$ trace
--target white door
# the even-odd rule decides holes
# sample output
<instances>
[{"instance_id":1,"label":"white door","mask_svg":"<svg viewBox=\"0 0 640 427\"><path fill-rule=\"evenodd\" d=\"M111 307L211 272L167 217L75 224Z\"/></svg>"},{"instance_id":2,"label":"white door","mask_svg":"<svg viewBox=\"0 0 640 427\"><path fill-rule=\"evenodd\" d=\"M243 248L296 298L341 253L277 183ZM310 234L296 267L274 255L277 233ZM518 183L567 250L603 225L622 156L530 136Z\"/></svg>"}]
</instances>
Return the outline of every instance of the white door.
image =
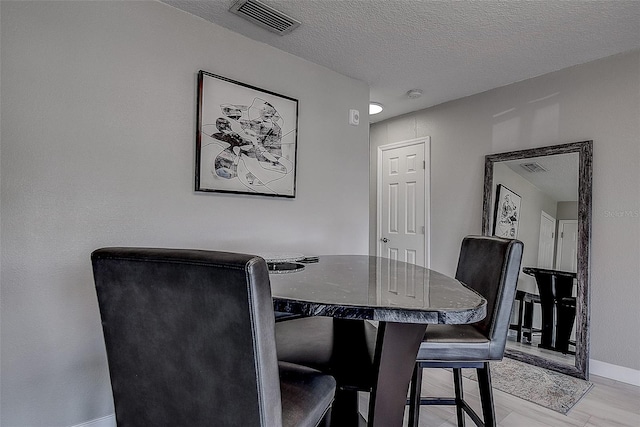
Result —
<instances>
[{"instance_id":1,"label":"white door","mask_svg":"<svg viewBox=\"0 0 640 427\"><path fill-rule=\"evenodd\" d=\"M562 271L577 272L577 246L578 224L578 220L559 220L558 239L558 247L556 261L556 269Z\"/></svg>"},{"instance_id":2,"label":"white door","mask_svg":"<svg viewBox=\"0 0 640 427\"><path fill-rule=\"evenodd\" d=\"M427 171L429 138L422 138L379 147L378 161L378 256L406 262L422 266L428 266L428 175Z\"/></svg>"},{"instance_id":3,"label":"white door","mask_svg":"<svg viewBox=\"0 0 640 427\"><path fill-rule=\"evenodd\" d=\"M555 226L556 222L555 218L543 211L541 211L540 233L539 237L538 260L538 268L553 269L554 252L555 244Z\"/></svg>"}]
</instances>

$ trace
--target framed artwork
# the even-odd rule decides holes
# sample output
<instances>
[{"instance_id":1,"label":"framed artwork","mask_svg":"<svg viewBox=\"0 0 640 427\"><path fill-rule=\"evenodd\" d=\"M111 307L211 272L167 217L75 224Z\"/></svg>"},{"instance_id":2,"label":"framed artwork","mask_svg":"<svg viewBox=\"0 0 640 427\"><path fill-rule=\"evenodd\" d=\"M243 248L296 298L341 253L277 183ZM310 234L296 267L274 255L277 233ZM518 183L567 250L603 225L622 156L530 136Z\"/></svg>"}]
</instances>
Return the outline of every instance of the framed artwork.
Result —
<instances>
[{"instance_id":1,"label":"framed artwork","mask_svg":"<svg viewBox=\"0 0 640 427\"><path fill-rule=\"evenodd\" d=\"M198 107L196 148L195 191L246 194L294 198L295 194L298 100L200 70L198 77Z\"/></svg>"},{"instance_id":2,"label":"framed artwork","mask_svg":"<svg viewBox=\"0 0 640 427\"><path fill-rule=\"evenodd\" d=\"M494 226L493 235L495 236L513 239L517 238L520 215L521 197L503 185L499 184L496 191L496 203L494 217Z\"/></svg>"}]
</instances>

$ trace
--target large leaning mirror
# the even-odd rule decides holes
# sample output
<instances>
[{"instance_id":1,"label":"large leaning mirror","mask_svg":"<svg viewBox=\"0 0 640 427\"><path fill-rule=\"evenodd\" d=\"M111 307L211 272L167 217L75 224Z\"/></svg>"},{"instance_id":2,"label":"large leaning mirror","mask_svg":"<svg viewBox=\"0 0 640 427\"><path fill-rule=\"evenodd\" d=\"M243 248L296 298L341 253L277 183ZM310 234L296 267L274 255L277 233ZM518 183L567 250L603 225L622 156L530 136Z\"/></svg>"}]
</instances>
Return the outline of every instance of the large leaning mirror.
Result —
<instances>
[{"instance_id":1,"label":"large leaning mirror","mask_svg":"<svg viewBox=\"0 0 640 427\"><path fill-rule=\"evenodd\" d=\"M505 356L588 380L589 332L589 290L592 176L592 140L574 143L488 155L485 158L485 171L483 213L483 234L515 238L524 242L523 258Z\"/></svg>"}]
</instances>

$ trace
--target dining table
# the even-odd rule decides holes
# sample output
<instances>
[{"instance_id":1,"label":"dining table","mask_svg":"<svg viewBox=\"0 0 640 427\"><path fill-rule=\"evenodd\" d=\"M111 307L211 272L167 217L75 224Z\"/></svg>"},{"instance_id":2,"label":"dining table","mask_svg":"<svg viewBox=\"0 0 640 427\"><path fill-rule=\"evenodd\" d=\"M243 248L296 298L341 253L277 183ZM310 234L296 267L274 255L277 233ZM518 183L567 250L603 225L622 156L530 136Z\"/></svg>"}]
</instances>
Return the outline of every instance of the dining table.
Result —
<instances>
[{"instance_id":1,"label":"dining table","mask_svg":"<svg viewBox=\"0 0 640 427\"><path fill-rule=\"evenodd\" d=\"M332 426L348 427L362 425L362 417L358 411L357 391L370 392L366 425L380 427L402 426L407 394L419 347L428 324L465 324L480 321L486 316L486 299L454 278L428 268L388 258L364 255L323 255L293 262L269 263L274 312L306 317L317 316L332 318L333 334L330 362L338 386L332 414ZM373 345L370 330L372 325L375 331Z\"/></svg>"}]
</instances>

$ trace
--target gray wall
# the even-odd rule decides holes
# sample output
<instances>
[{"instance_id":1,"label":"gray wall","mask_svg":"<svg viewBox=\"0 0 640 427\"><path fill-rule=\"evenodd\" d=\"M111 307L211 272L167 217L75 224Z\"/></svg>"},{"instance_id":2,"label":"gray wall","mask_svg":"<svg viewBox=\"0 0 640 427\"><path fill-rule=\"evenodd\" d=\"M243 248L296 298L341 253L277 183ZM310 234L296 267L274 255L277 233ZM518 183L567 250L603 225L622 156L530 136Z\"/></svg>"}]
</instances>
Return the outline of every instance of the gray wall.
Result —
<instances>
[{"instance_id":1,"label":"gray wall","mask_svg":"<svg viewBox=\"0 0 640 427\"><path fill-rule=\"evenodd\" d=\"M578 220L578 209L577 202L564 202L560 201L557 205L557 209L556 220Z\"/></svg>"},{"instance_id":2,"label":"gray wall","mask_svg":"<svg viewBox=\"0 0 640 427\"><path fill-rule=\"evenodd\" d=\"M492 191L492 200L490 206L492 207L490 224L493 224L493 220L495 201L495 192L498 184L502 184L521 197L520 218L517 238L524 243L522 266L539 266L538 259L541 214L542 210L551 216L556 217L557 202L545 193L541 191L524 178L505 165L497 163L494 167L494 185ZM531 293L538 293L536 282L532 276L520 273L518 284L518 288Z\"/></svg>"},{"instance_id":3,"label":"gray wall","mask_svg":"<svg viewBox=\"0 0 640 427\"><path fill-rule=\"evenodd\" d=\"M488 154L592 139L594 143L592 262L591 291L591 357L596 360L636 370L640 369L640 317L637 312L640 302L640 156L640 51L634 51L552 73L372 125L370 135L373 160L377 145L425 136L431 136L431 266L448 274L454 272L460 241L465 234L481 233L484 155ZM375 202L370 209L370 236L375 237ZM370 176L370 199L375 201L375 165ZM374 239L370 237L370 252L375 253Z\"/></svg>"},{"instance_id":4,"label":"gray wall","mask_svg":"<svg viewBox=\"0 0 640 427\"><path fill-rule=\"evenodd\" d=\"M89 258L91 250L106 245L136 245L217 249L236 251L293 251L314 254L339 253L368 253L368 125L348 126L348 108L366 111L369 94L367 85L249 39L158 2L1 2L1 236L2 284L1 426L70 426L109 414L113 412L105 353ZM198 193L193 192L197 71L202 69L299 99L299 123L297 197L293 199Z\"/></svg>"}]
</instances>

